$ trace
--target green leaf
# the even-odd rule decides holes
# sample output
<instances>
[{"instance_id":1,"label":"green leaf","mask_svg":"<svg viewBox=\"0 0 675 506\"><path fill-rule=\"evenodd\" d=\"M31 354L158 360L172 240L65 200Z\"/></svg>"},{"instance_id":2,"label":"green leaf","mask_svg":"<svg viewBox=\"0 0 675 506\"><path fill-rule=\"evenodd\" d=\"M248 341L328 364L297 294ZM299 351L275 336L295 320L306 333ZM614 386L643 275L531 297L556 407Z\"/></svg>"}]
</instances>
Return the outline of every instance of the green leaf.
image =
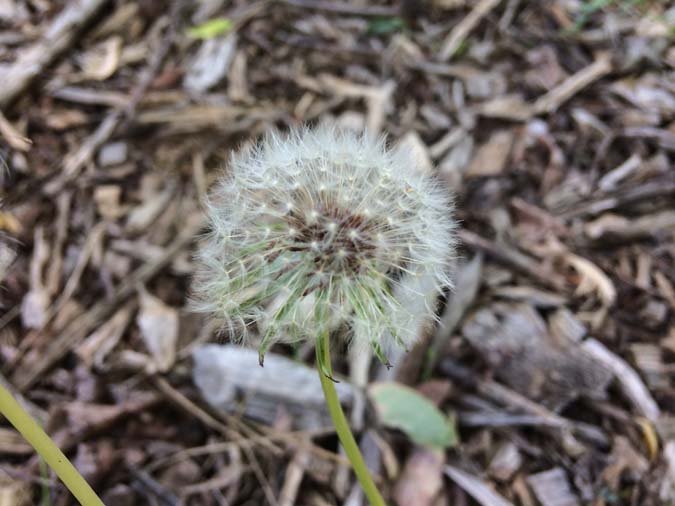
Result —
<instances>
[{"instance_id":1,"label":"green leaf","mask_svg":"<svg viewBox=\"0 0 675 506\"><path fill-rule=\"evenodd\" d=\"M405 21L399 17L392 17L388 18L376 18L368 24L368 33L376 35L380 35L398 31L405 28Z\"/></svg>"},{"instance_id":2,"label":"green leaf","mask_svg":"<svg viewBox=\"0 0 675 506\"><path fill-rule=\"evenodd\" d=\"M233 24L231 20L227 18L215 18L198 25L187 30L187 34L193 38L206 39L211 39L227 33L231 30Z\"/></svg>"},{"instance_id":3,"label":"green leaf","mask_svg":"<svg viewBox=\"0 0 675 506\"><path fill-rule=\"evenodd\" d=\"M412 388L393 382L374 383L369 389L369 393L378 414L380 421L383 425L401 430L413 441L418 444L435 448L447 448L457 444L457 436L453 420L443 414L426 398Z\"/></svg>"}]
</instances>

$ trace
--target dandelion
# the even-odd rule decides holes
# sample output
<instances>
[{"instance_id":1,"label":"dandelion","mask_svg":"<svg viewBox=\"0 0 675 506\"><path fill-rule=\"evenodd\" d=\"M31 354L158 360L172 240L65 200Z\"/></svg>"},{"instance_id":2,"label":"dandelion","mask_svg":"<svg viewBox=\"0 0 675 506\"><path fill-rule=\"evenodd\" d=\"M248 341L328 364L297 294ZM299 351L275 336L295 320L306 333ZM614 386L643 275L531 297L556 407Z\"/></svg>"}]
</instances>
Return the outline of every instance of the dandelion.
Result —
<instances>
[{"instance_id":1,"label":"dandelion","mask_svg":"<svg viewBox=\"0 0 675 506\"><path fill-rule=\"evenodd\" d=\"M329 407L345 449L351 453L336 419L337 399L330 400L331 374L329 347L331 336L346 336L352 346L370 346L381 361L387 363L387 352L394 346L411 347L418 334L420 320L433 316L438 295L449 286L454 244L454 222L448 193L431 177L418 173L413 155L401 149L388 150L384 140L326 127L294 131L284 137L272 133L258 144L232 156L229 173L219 182L207 209L212 230L200 254L202 268L195 286L199 308L215 315L232 335L244 338L252 332L261 336L259 351L261 365L266 351L275 343L312 339L316 342L317 360ZM376 495L368 497L378 505ZM358 477L357 463L352 460Z\"/></svg>"},{"instance_id":2,"label":"dandelion","mask_svg":"<svg viewBox=\"0 0 675 506\"><path fill-rule=\"evenodd\" d=\"M260 356L274 343L310 339L342 327L354 346L370 345L380 359L386 362L386 352L395 344L408 349L417 336L416 324L423 315L433 315L436 296L450 285L449 275L454 245L454 226L448 194L436 181L417 172L415 160L405 151L387 151L383 140L326 128L296 131L284 138L271 134L258 145L232 156L229 174L218 184L208 208L212 232L200 254L202 269L196 288L200 308L215 315L234 334L244 336L254 329L261 334Z\"/></svg>"}]
</instances>

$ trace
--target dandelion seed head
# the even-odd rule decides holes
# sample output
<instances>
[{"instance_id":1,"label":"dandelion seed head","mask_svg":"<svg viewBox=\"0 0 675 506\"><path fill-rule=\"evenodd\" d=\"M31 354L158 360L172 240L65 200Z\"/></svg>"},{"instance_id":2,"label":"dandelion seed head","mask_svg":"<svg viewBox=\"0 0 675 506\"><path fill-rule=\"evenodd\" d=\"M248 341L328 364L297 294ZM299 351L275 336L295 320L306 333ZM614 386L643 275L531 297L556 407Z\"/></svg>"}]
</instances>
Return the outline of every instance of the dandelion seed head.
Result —
<instances>
[{"instance_id":1,"label":"dandelion seed head","mask_svg":"<svg viewBox=\"0 0 675 506\"><path fill-rule=\"evenodd\" d=\"M285 136L269 135L257 145L232 155L228 173L217 185L208 205L211 231L200 253L201 271L194 286L199 308L214 314L226 328L242 336L254 325L263 336L262 353L274 342L314 338L321 332L347 328L355 345L372 345L380 357L393 345L411 346L416 337L420 320L434 315L436 296L449 286L455 241L455 223L448 193L433 178L418 173L413 155L399 149L387 149L384 140L326 127L315 130L296 130Z\"/></svg>"}]
</instances>

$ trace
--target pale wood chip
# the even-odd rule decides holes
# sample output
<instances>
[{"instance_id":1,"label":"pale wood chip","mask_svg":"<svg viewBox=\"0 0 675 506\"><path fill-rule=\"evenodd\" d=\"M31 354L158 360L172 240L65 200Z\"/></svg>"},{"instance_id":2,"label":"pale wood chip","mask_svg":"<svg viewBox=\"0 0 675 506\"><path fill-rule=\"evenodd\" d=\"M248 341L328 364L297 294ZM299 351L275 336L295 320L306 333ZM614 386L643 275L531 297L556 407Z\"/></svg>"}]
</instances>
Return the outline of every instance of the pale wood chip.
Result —
<instances>
[{"instance_id":1,"label":"pale wood chip","mask_svg":"<svg viewBox=\"0 0 675 506\"><path fill-rule=\"evenodd\" d=\"M623 392L640 414L653 422L657 421L660 416L660 410L656 402L647 388L633 368L623 359L611 351L604 345L595 339L589 338L582 343L582 348L594 358L607 367L612 371Z\"/></svg>"},{"instance_id":2,"label":"pale wood chip","mask_svg":"<svg viewBox=\"0 0 675 506\"><path fill-rule=\"evenodd\" d=\"M531 475L526 480L543 506L577 506L580 504L577 497L572 493L567 476L564 470L558 467L547 471Z\"/></svg>"},{"instance_id":3,"label":"pale wood chip","mask_svg":"<svg viewBox=\"0 0 675 506\"><path fill-rule=\"evenodd\" d=\"M513 506L513 504L494 491L486 482L454 466L448 465L445 468L446 475L451 479L479 503L483 506Z\"/></svg>"}]
</instances>

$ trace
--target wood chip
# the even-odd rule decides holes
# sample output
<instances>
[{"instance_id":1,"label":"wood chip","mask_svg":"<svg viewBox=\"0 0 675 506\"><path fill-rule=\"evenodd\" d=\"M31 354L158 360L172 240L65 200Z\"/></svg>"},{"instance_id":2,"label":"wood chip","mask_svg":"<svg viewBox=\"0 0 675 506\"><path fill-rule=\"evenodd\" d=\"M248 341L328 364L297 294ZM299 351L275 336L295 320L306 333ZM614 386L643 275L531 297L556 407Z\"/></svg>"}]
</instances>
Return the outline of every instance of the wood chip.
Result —
<instances>
[{"instance_id":1,"label":"wood chip","mask_svg":"<svg viewBox=\"0 0 675 506\"><path fill-rule=\"evenodd\" d=\"M291 414L295 428L304 429L315 429L330 426L330 421L317 372L309 367L285 357L271 353L266 354L264 367L258 366L258 351L233 345L205 345L194 349L193 358L195 365L192 378L204 397L214 408L228 412L241 408L246 416L273 425L280 408L285 409ZM338 395L343 403L349 405L353 398L350 384L343 381L336 385ZM246 401L242 407L238 398L245 394Z\"/></svg>"},{"instance_id":2,"label":"wood chip","mask_svg":"<svg viewBox=\"0 0 675 506\"><path fill-rule=\"evenodd\" d=\"M219 37L208 39L202 42L199 50L191 62L184 79L184 84L187 89L196 93L203 93L213 87L227 75L231 62L235 54L237 41L237 37L235 32L223 38Z\"/></svg>"},{"instance_id":3,"label":"wood chip","mask_svg":"<svg viewBox=\"0 0 675 506\"><path fill-rule=\"evenodd\" d=\"M564 470L558 467L547 471L531 475L527 478L527 482L533 490L537 498L543 506L579 506L580 504L576 496L572 493L567 476Z\"/></svg>"},{"instance_id":4,"label":"wood chip","mask_svg":"<svg viewBox=\"0 0 675 506\"><path fill-rule=\"evenodd\" d=\"M627 362L611 351L604 345L595 339L591 338L584 341L582 345L583 349L601 363L612 371L623 392L637 410L639 414L653 422L657 421L660 415L660 411L658 406L649 391L636 372L631 368Z\"/></svg>"},{"instance_id":5,"label":"wood chip","mask_svg":"<svg viewBox=\"0 0 675 506\"><path fill-rule=\"evenodd\" d=\"M490 474L500 481L508 481L519 469L523 462L523 457L515 444L510 442L501 444L490 462L488 470Z\"/></svg>"},{"instance_id":6,"label":"wood chip","mask_svg":"<svg viewBox=\"0 0 675 506\"><path fill-rule=\"evenodd\" d=\"M486 482L454 466L448 465L445 468L446 475L456 483L474 499L483 506L513 506L513 504L492 490Z\"/></svg>"}]
</instances>

